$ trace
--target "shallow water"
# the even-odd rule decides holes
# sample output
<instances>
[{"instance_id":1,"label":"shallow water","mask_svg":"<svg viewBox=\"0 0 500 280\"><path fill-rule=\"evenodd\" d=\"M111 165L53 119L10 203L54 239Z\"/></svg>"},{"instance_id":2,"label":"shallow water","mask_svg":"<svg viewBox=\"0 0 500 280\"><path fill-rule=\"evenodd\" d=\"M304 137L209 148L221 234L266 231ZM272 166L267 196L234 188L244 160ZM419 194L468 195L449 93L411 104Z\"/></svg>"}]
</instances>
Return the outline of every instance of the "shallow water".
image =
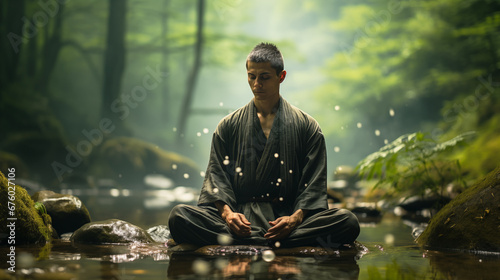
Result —
<instances>
[{"instance_id":1,"label":"shallow water","mask_svg":"<svg viewBox=\"0 0 500 280\"><path fill-rule=\"evenodd\" d=\"M121 279L126 280L149 279L221 279L225 278L236 279L499 279L500 257L496 255L475 255L467 253L423 250L414 244L411 234L412 228L399 218L386 214L380 222L363 225L358 241L365 245L368 250L357 254L341 252L328 257L320 255L296 256L273 254L215 256L204 256L193 253L173 252L163 244L141 245L72 246L69 242L57 241L43 248L17 247L16 279ZM14 279L12 273L6 271L7 264L2 261L0 279ZM8 249L4 247L0 249L1 256L5 256Z\"/></svg>"}]
</instances>

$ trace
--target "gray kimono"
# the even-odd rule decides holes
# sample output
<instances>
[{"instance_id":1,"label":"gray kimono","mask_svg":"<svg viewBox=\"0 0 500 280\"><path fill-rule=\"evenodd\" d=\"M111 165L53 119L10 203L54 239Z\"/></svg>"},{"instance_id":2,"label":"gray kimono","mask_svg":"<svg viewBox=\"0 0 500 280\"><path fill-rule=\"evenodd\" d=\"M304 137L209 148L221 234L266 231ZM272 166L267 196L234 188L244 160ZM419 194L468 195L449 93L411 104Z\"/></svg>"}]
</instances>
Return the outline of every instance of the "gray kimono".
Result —
<instances>
[{"instance_id":1,"label":"gray kimono","mask_svg":"<svg viewBox=\"0 0 500 280\"><path fill-rule=\"evenodd\" d=\"M264 134L259 121L253 101L224 118L219 124L213 136L210 158L199 200L197 206L178 205L172 211L169 218L169 225L174 240L178 243L186 242L201 245L217 244L217 236L221 233L232 234L213 203L220 201L227 204L234 212L243 213L251 224L251 236L242 238L233 235L234 243L266 245L268 241L263 236L270 227L269 222L279 217L292 215L298 209L307 210L307 214L302 223L284 240L280 240L280 244L286 247L325 244L332 246L353 242L359 234L359 225L355 216L347 210L327 209L326 184L326 157L325 140L318 124L313 118L281 98L279 106L268 139Z\"/></svg>"}]
</instances>

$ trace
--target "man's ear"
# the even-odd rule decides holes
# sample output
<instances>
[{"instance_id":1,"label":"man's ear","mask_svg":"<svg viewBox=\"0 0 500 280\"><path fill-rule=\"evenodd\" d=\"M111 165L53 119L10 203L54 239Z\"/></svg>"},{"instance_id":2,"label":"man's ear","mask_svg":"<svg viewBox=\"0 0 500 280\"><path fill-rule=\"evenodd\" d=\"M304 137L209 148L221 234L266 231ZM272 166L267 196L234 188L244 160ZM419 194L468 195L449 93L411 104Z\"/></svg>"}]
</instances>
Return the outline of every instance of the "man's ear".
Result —
<instances>
[{"instance_id":1,"label":"man's ear","mask_svg":"<svg viewBox=\"0 0 500 280\"><path fill-rule=\"evenodd\" d=\"M280 74L279 77L279 83L282 83L283 82L285 78L287 73L286 72L284 69Z\"/></svg>"}]
</instances>

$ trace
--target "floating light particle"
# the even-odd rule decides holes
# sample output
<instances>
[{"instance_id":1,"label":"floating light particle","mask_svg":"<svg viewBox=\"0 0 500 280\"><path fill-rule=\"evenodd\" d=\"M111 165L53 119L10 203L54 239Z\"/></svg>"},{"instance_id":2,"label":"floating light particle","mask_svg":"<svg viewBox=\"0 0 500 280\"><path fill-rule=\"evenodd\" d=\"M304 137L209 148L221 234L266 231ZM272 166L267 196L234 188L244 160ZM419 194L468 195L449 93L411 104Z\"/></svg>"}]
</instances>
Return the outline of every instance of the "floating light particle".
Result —
<instances>
[{"instance_id":1,"label":"floating light particle","mask_svg":"<svg viewBox=\"0 0 500 280\"><path fill-rule=\"evenodd\" d=\"M334 152L337 152L337 154L340 150L341 149L337 146L335 147L334 148Z\"/></svg>"},{"instance_id":2,"label":"floating light particle","mask_svg":"<svg viewBox=\"0 0 500 280\"><path fill-rule=\"evenodd\" d=\"M239 176L243 176L243 173L241 172L240 171Z\"/></svg>"},{"instance_id":3,"label":"floating light particle","mask_svg":"<svg viewBox=\"0 0 500 280\"><path fill-rule=\"evenodd\" d=\"M284 163L284 161L281 161L282 166Z\"/></svg>"},{"instance_id":4,"label":"floating light particle","mask_svg":"<svg viewBox=\"0 0 500 280\"><path fill-rule=\"evenodd\" d=\"M215 262L215 267L220 270L224 270L227 266L229 263L229 261L227 259L223 258L217 258Z\"/></svg>"},{"instance_id":5,"label":"floating light particle","mask_svg":"<svg viewBox=\"0 0 500 280\"><path fill-rule=\"evenodd\" d=\"M392 117L394 117L395 113L395 111L391 108L389 111L389 115Z\"/></svg>"},{"instance_id":6,"label":"floating light particle","mask_svg":"<svg viewBox=\"0 0 500 280\"><path fill-rule=\"evenodd\" d=\"M218 193L219 189L218 191L218 188L213 188L213 193Z\"/></svg>"},{"instance_id":7,"label":"floating light particle","mask_svg":"<svg viewBox=\"0 0 500 280\"><path fill-rule=\"evenodd\" d=\"M192 267L193 271L198 275L208 275L210 271L210 264L206 261L199 259L198 259L193 262Z\"/></svg>"},{"instance_id":8,"label":"floating light particle","mask_svg":"<svg viewBox=\"0 0 500 280\"><path fill-rule=\"evenodd\" d=\"M283 201L284 199L285 198L281 197L280 196L279 201Z\"/></svg>"},{"instance_id":9,"label":"floating light particle","mask_svg":"<svg viewBox=\"0 0 500 280\"><path fill-rule=\"evenodd\" d=\"M175 170L179 167L175 164L172 164L172 169Z\"/></svg>"},{"instance_id":10,"label":"floating light particle","mask_svg":"<svg viewBox=\"0 0 500 280\"><path fill-rule=\"evenodd\" d=\"M173 127L173 131L176 132L177 130L177 128L175 127Z\"/></svg>"},{"instance_id":11,"label":"floating light particle","mask_svg":"<svg viewBox=\"0 0 500 280\"><path fill-rule=\"evenodd\" d=\"M114 188L110 190L110 195L114 197L118 197L120 195L120 191L118 189Z\"/></svg>"},{"instance_id":12,"label":"floating light particle","mask_svg":"<svg viewBox=\"0 0 500 280\"><path fill-rule=\"evenodd\" d=\"M217 239L218 243L223 246L226 246L231 244L233 240L231 236L230 235L221 233L222 234L218 234Z\"/></svg>"},{"instance_id":13,"label":"floating light particle","mask_svg":"<svg viewBox=\"0 0 500 280\"><path fill-rule=\"evenodd\" d=\"M225 156L225 159L229 159L229 156Z\"/></svg>"},{"instance_id":14,"label":"floating light particle","mask_svg":"<svg viewBox=\"0 0 500 280\"><path fill-rule=\"evenodd\" d=\"M225 103L221 102L219 104L220 107L224 106L224 104Z\"/></svg>"},{"instance_id":15,"label":"floating light particle","mask_svg":"<svg viewBox=\"0 0 500 280\"><path fill-rule=\"evenodd\" d=\"M384 143L386 146L389 142L388 139L384 139Z\"/></svg>"},{"instance_id":16,"label":"floating light particle","mask_svg":"<svg viewBox=\"0 0 500 280\"><path fill-rule=\"evenodd\" d=\"M268 193L265 195L268 197L271 195Z\"/></svg>"},{"instance_id":17,"label":"floating light particle","mask_svg":"<svg viewBox=\"0 0 500 280\"><path fill-rule=\"evenodd\" d=\"M289 173L292 174L293 172L293 170L289 170Z\"/></svg>"},{"instance_id":18,"label":"floating light particle","mask_svg":"<svg viewBox=\"0 0 500 280\"><path fill-rule=\"evenodd\" d=\"M209 133L209 129L208 128L204 128L203 131L204 134L208 134Z\"/></svg>"},{"instance_id":19,"label":"floating light particle","mask_svg":"<svg viewBox=\"0 0 500 280\"><path fill-rule=\"evenodd\" d=\"M226 158L223 162L224 165L229 165L230 161L227 159Z\"/></svg>"},{"instance_id":20,"label":"floating light particle","mask_svg":"<svg viewBox=\"0 0 500 280\"><path fill-rule=\"evenodd\" d=\"M279 186L281 184L277 183L276 182L276 186Z\"/></svg>"},{"instance_id":21,"label":"floating light particle","mask_svg":"<svg viewBox=\"0 0 500 280\"><path fill-rule=\"evenodd\" d=\"M187 173L184 173L183 177L186 179L187 179L191 176Z\"/></svg>"},{"instance_id":22,"label":"floating light particle","mask_svg":"<svg viewBox=\"0 0 500 280\"><path fill-rule=\"evenodd\" d=\"M206 173L204 171L200 171L200 175L201 177L205 177Z\"/></svg>"},{"instance_id":23,"label":"floating light particle","mask_svg":"<svg viewBox=\"0 0 500 280\"><path fill-rule=\"evenodd\" d=\"M340 110L340 106L337 105L334 107L335 111L339 111Z\"/></svg>"},{"instance_id":24,"label":"floating light particle","mask_svg":"<svg viewBox=\"0 0 500 280\"><path fill-rule=\"evenodd\" d=\"M306 183L303 185L306 187L309 185Z\"/></svg>"},{"instance_id":25,"label":"floating light particle","mask_svg":"<svg viewBox=\"0 0 500 280\"><path fill-rule=\"evenodd\" d=\"M238 173L242 171L241 167L238 167L234 170Z\"/></svg>"},{"instance_id":26,"label":"floating light particle","mask_svg":"<svg viewBox=\"0 0 500 280\"><path fill-rule=\"evenodd\" d=\"M390 234L386 234L384 238L384 240L386 244L393 245L395 240L395 239L394 235Z\"/></svg>"},{"instance_id":27,"label":"floating light particle","mask_svg":"<svg viewBox=\"0 0 500 280\"><path fill-rule=\"evenodd\" d=\"M201 132L197 132L197 137L201 137Z\"/></svg>"},{"instance_id":28,"label":"floating light particle","mask_svg":"<svg viewBox=\"0 0 500 280\"><path fill-rule=\"evenodd\" d=\"M362 128L362 123L358 122L357 125L358 128Z\"/></svg>"},{"instance_id":29,"label":"floating light particle","mask_svg":"<svg viewBox=\"0 0 500 280\"><path fill-rule=\"evenodd\" d=\"M271 250L266 250L262 252L262 259L267 262L270 262L274 260L275 258L275 253Z\"/></svg>"},{"instance_id":30,"label":"floating light particle","mask_svg":"<svg viewBox=\"0 0 500 280\"><path fill-rule=\"evenodd\" d=\"M375 134L376 136L380 136L381 132L380 134L380 130L376 129L378 130L375 130Z\"/></svg>"},{"instance_id":31,"label":"floating light particle","mask_svg":"<svg viewBox=\"0 0 500 280\"><path fill-rule=\"evenodd\" d=\"M276 241L274 245L275 245L276 248L279 248L281 245L279 241Z\"/></svg>"},{"instance_id":32,"label":"floating light particle","mask_svg":"<svg viewBox=\"0 0 500 280\"><path fill-rule=\"evenodd\" d=\"M274 155L275 158L278 158L279 156L278 152L277 154L276 152Z\"/></svg>"},{"instance_id":33,"label":"floating light particle","mask_svg":"<svg viewBox=\"0 0 500 280\"><path fill-rule=\"evenodd\" d=\"M118 174L118 177L121 178L122 178L122 174Z\"/></svg>"},{"instance_id":34,"label":"floating light particle","mask_svg":"<svg viewBox=\"0 0 500 280\"><path fill-rule=\"evenodd\" d=\"M278 177L277 182L282 182L282 180L283 179L279 178Z\"/></svg>"},{"instance_id":35,"label":"floating light particle","mask_svg":"<svg viewBox=\"0 0 500 280\"><path fill-rule=\"evenodd\" d=\"M32 268L35 263L35 259L33 255L29 253L25 252L20 252L17 257L17 265L21 268Z\"/></svg>"}]
</instances>

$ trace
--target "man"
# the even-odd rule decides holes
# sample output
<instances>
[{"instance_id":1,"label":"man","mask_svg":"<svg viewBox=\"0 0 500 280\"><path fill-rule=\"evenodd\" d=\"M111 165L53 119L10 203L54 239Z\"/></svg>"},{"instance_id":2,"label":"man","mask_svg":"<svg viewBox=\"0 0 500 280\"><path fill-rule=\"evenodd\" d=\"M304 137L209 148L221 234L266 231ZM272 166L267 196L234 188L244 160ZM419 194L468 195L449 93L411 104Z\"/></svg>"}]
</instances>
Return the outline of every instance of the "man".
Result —
<instances>
[{"instance_id":1,"label":"man","mask_svg":"<svg viewBox=\"0 0 500 280\"><path fill-rule=\"evenodd\" d=\"M353 242L359 234L359 224L357 219L350 211L338 209L327 209L326 186L327 177L325 140L318 124L313 118L287 102L280 96L280 84L284 81L286 74L281 53L274 44L262 43L256 46L248 56L246 63L248 81L254 96L251 102L222 119L213 135L210 158L199 200L197 206L178 205L170 212L169 225L173 239L178 243L189 243L202 246L221 243L220 236L231 235L235 244L267 245L284 247L307 246L329 246L333 247Z\"/></svg>"}]
</instances>

